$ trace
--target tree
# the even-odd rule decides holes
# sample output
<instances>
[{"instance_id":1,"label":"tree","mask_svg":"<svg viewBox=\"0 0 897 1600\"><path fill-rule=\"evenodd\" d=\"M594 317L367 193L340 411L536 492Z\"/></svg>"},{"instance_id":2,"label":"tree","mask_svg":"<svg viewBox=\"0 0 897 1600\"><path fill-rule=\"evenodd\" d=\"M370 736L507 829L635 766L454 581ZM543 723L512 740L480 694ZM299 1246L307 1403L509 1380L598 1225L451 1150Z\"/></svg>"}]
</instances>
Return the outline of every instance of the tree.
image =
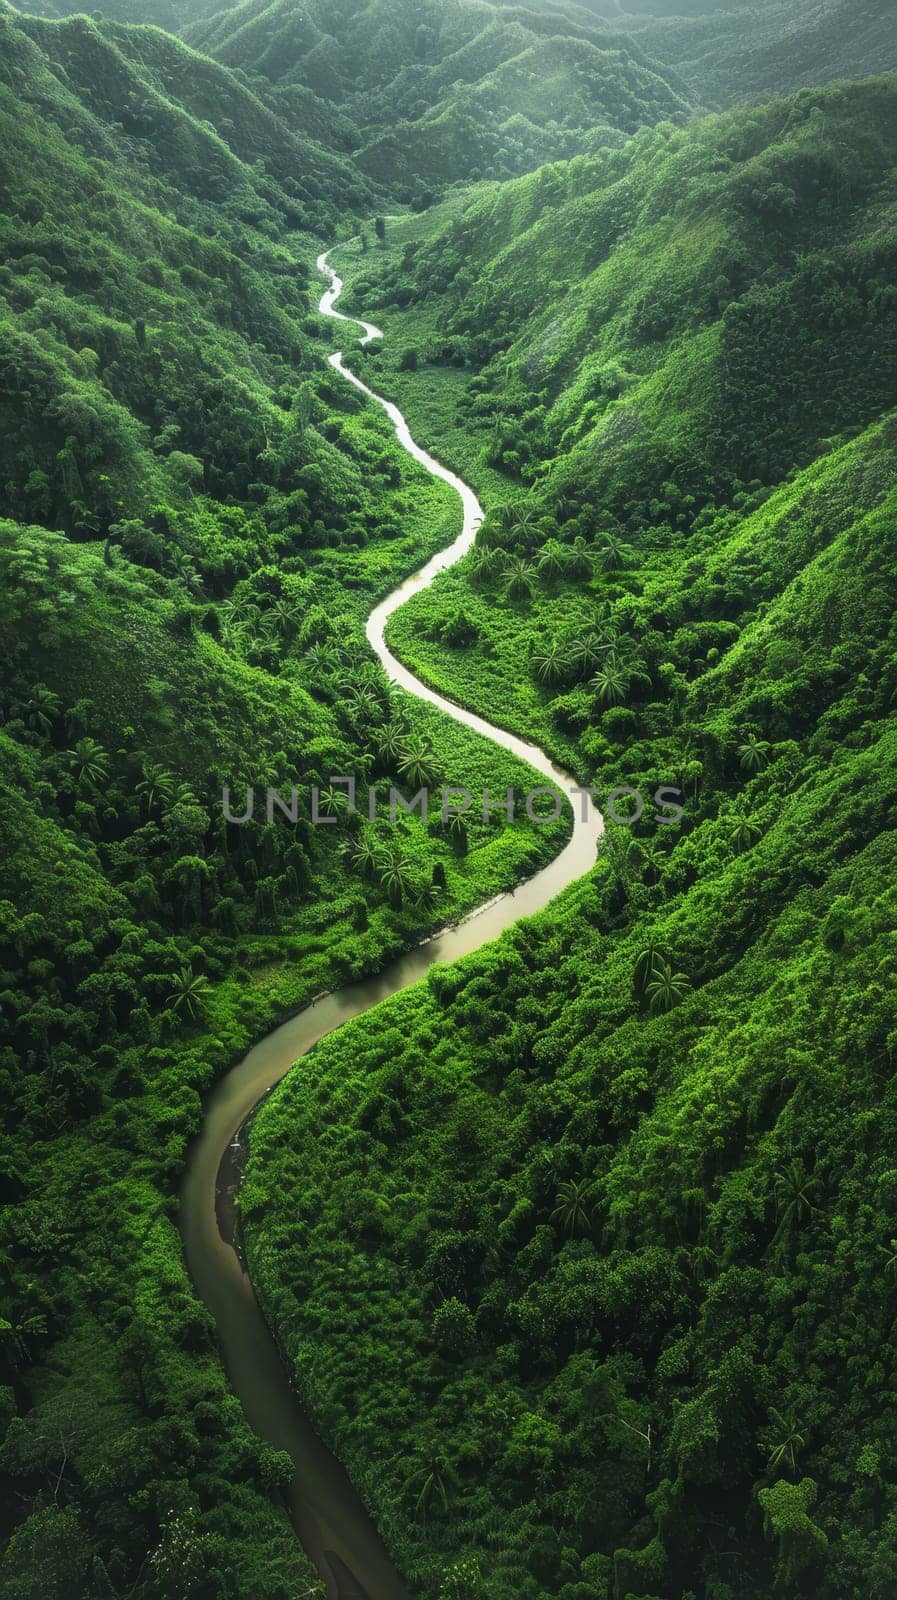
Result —
<instances>
[{"instance_id":1,"label":"tree","mask_svg":"<svg viewBox=\"0 0 897 1600\"><path fill-rule=\"evenodd\" d=\"M660 959L652 969L652 975L646 986L646 995L651 1013L662 1013L669 1012L685 998L692 988L690 982L685 974L673 971L670 963Z\"/></svg>"},{"instance_id":2,"label":"tree","mask_svg":"<svg viewBox=\"0 0 897 1600\"><path fill-rule=\"evenodd\" d=\"M565 647L560 643L555 643L533 653L531 658L535 675L540 682L554 686L562 680L569 665L569 658Z\"/></svg>"},{"instance_id":3,"label":"tree","mask_svg":"<svg viewBox=\"0 0 897 1600\"><path fill-rule=\"evenodd\" d=\"M374 223L376 236L381 245L384 246L386 237L386 224L385 219L381 216L377 216Z\"/></svg>"},{"instance_id":4,"label":"tree","mask_svg":"<svg viewBox=\"0 0 897 1600\"><path fill-rule=\"evenodd\" d=\"M462 1357L470 1353L476 1343L476 1330L473 1316L468 1306L456 1297L451 1297L442 1302L434 1314L432 1326L434 1341L445 1354Z\"/></svg>"},{"instance_id":5,"label":"tree","mask_svg":"<svg viewBox=\"0 0 897 1600\"><path fill-rule=\"evenodd\" d=\"M145 761L142 767L142 776L136 787L136 793L141 797L141 803L149 814L157 804L163 807L172 801L175 793L175 778L159 764L153 761Z\"/></svg>"},{"instance_id":6,"label":"tree","mask_svg":"<svg viewBox=\"0 0 897 1600\"><path fill-rule=\"evenodd\" d=\"M386 889L393 906L400 907L414 884L414 871L412 862L395 846L380 858L378 869L380 883Z\"/></svg>"},{"instance_id":7,"label":"tree","mask_svg":"<svg viewBox=\"0 0 897 1600\"><path fill-rule=\"evenodd\" d=\"M563 575L566 570L568 558L567 553L568 548L555 539L549 539L543 547L538 557L537 564L540 573L549 578L557 578Z\"/></svg>"},{"instance_id":8,"label":"tree","mask_svg":"<svg viewBox=\"0 0 897 1600\"><path fill-rule=\"evenodd\" d=\"M587 582L593 577L593 561L583 538L577 538L571 546L565 547L564 570L567 577L572 580L582 582Z\"/></svg>"},{"instance_id":9,"label":"tree","mask_svg":"<svg viewBox=\"0 0 897 1600\"><path fill-rule=\"evenodd\" d=\"M755 732L750 732L738 748L739 761L742 769L755 773L761 771L768 763L771 746L769 742L760 738Z\"/></svg>"},{"instance_id":10,"label":"tree","mask_svg":"<svg viewBox=\"0 0 897 1600\"><path fill-rule=\"evenodd\" d=\"M421 1485L415 1503L415 1511L422 1520L426 1520L427 1510L434 1504L440 1505L444 1511L448 1511L453 1475L446 1457L441 1451L436 1451L422 1459L415 1475L412 1480L412 1487L416 1484Z\"/></svg>"},{"instance_id":11,"label":"tree","mask_svg":"<svg viewBox=\"0 0 897 1600\"><path fill-rule=\"evenodd\" d=\"M501 559L498 551L487 546L478 546L473 553L471 570L473 580L478 583L488 582L495 576L501 565Z\"/></svg>"},{"instance_id":12,"label":"tree","mask_svg":"<svg viewBox=\"0 0 897 1600\"><path fill-rule=\"evenodd\" d=\"M765 1441L769 1449L768 1465L775 1471L785 1466L793 1473L796 1469L798 1453L805 1447L805 1436L800 1430L793 1416L786 1417L775 1408L770 1408L770 1424L766 1431Z\"/></svg>"},{"instance_id":13,"label":"tree","mask_svg":"<svg viewBox=\"0 0 897 1600\"><path fill-rule=\"evenodd\" d=\"M190 965L185 964L173 978L171 991L167 998L167 1005L177 1013L183 1012L192 1018L197 1017L201 1003L210 986L205 975L195 973Z\"/></svg>"},{"instance_id":14,"label":"tree","mask_svg":"<svg viewBox=\"0 0 897 1600\"><path fill-rule=\"evenodd\" d=\"M811 1520L809 1513L815 1504L817 1489L814 1480L804 1479L797 1485L781 1479L773 1486L759 1490L758 1500L764 1515L764 1530L767 1538L779 1540L778 1578L785 1593L793 1593L802 1573L822 1560L828 1547L827 1535Z\"/></svg>"},{"instance_id":15,"label":"tree","mask_svg":"<svg viewBox=\"0 0 897 1600\"><path fill-rule=\"evenodd\" d=\"M642 947L637 956L633 973L633 987L636 994L645 996L648 985L663 967L670 964L672 958L667 948L652 939L648 944Z\"/></svg>"},{"instance_id":16,"label":"tree","mask_svg":"<svg viewBox=\"0 0 897 1600\"><path fill-rule=\"evenodd\" d=\"M400 748L398 765L400 774L408 779L416 789L429 785L433 780L434 772L432 747L429 741L419 736L413 736L403 742Z\"/></svg>"},{"instance_id":17,"label":"tree","mask_svg":"<svg viewBox=\"0 0 897 1600\"><path fill-rule=\"evenodd\" d=\"M45 734L50 732L54 721L61 714L61 703L59 697L44 684L38 683L34 687L26 704L26 719L30 727Z\"/></svg>"},{"instance_id":18,"label":"tree","mask_svg":"<svg viewBox=\"0 0 897 1600\"><path fill-rule=\"evenodd\" d=\"M505 585L505 591L509 599L515 602L527 601L531 599L535 591L532 567L522 558L517 557L512 559L506 570Z\"/></svg>"},{"instance_id":19,"label":"tree","mask_svg":"<svg viewBox=\"0 0 897 1600\"><path fill-rule=\"evenodd\" d=\"M734 850L738 853L743 853L757 843L762 836L762 829L747 816L740 814L731 820L728 833L729 840Z\"/></svg>"},{"instance_id":20,"label":"tree","mask_svg":"<svg viewBox=\"0 0 897 1600\"><path fill-rule=\"evenodd\" d=\"M795 1229L813 1213L819 1209L809 1197L818 1186L818 1179L808 1176L800 1158L791 1158L774 1174L774 1193L779 1222L772 1241L774 1250L781 1250L789 1244Z\"/></svg>"},{"instance_id":21,"label":"tree","mask_svg":"<svg viewBox=\"0 0 897 1600\"><path fill-rule=\"evenodd\" d=\"M559 1222L567 1234L588 1233L591 1229L593 1221L593 1210L588 1182L583 1179L567 1179L559 1185L556 1198L557 1203L551 1213L552 1219Z\"/></svg>"},{"instance_id":22,"label":"tree","mask_svg":"<svg viewBox=\"0 0 897 1600\"><path fill-rule=\"evenodd\" d=\"M625 702L630 685L630 675L619 661L609 657L605 663L592 677L590 685L599 704L603 706L612 706Z\"/></svg>"},{"instance_id":23,"label":"tree","mask_svg":"<svg viewBox=\"0 0 897 1600\"><path fill-rule=\"evenodd\" d=\"M104 750L95 739L87 736L77 741L72 750L65 752L78 780L83 782L86 778L91 784L98 786L104 783L108 778L109 760Z\"/></svg>"},{"instance_id":24,"label":"tree","mask_svg":"<svg viewBox=\"0 0 897 1600\"><path fill-rule=\"evenodd\" d=\"M380 855L377 847L372 838L363 834L358 839L348 842L346 852L353 867L360 872L366 878L372 878L377 870Z\"/></svg>"},{"instance_id":25,"label":"tree","mask_svg":"<svg viewBox=\"0 0 897 1600\"><path fill-rule=\"evenodd\" d=\"M397 761L405 745L407 736L406 732L397 721L391 720L377 733L377 752L382 760L388 762Z\"/></svg>"},{"instance_id":26,"label":"tree","mask_svg":"<svg viewBox=\"0 0 897 1600\"><path fill-rule=\"evenodd\" d=\"M600 535L596 541L596 551L599 564L604 571L610 571L622 568L632 559L632 551L630 547L616 532L606 531Z\"/></svg>"}]
</instances>

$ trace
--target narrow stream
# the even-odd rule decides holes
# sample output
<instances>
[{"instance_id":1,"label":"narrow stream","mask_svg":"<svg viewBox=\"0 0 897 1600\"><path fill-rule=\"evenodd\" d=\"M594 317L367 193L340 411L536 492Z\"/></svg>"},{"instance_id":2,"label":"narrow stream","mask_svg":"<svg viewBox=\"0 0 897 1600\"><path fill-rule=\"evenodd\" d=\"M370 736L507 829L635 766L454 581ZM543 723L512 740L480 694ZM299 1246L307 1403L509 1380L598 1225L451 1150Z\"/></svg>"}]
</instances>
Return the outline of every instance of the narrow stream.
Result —
<instances>
[{"instance_id":1,"label":"narrow stream","mask_svg":"<svg viewBox=\"0 0 897 1600\"><path fill-rule=\"evenodd\" d=\"M521 917L540 910L593 865L603 824L597 809L577 797L572 836L556 859L513 892L497 897L459 923L398 958L373 978L351 985L316 1002L264 1038L218 1084L206 1102L202 1130L190 1153L182 1191L180 1223L187 1264L197 1291L213 1315L229 1380L253 1429L275 1447L289 1452L297 1468L290 1496L295 1531L327 1586L329 1600L408 1600L408 1592L342 1467L321 1441L299 1403L231 1240L232 1226L226 1191L233 1174L232 1152L237 1134L257 1103L315 1043L340 1025L422 978L436 962L452 962L494 940ZM541 750L492 725L425 686L392 655L383 639L388 618L402 604L463 557L471 547L484 512L472 490L416 444L399 409L370 390L345 365L341 351L329 357L332 367L385 411L402 445L424 468L457 490L463 505L463 527L457 539L375 608L367 622L367 637L391 679L401 687L528 762L549 783L569 792L576 781L553 764ZM373 325L344 316L334 308L343 286L324 253L316 265L329 282L318 307L322 313L363 329L360 345L382 336Z\"/></svg>"}]
</instances>

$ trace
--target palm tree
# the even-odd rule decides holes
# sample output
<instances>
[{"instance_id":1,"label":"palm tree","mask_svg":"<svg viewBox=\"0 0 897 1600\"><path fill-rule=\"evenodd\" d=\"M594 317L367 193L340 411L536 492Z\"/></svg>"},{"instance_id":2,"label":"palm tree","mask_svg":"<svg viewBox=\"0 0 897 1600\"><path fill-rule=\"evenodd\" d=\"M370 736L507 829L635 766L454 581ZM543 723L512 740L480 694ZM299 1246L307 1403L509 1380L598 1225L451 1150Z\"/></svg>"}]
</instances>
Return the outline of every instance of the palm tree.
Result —
<instances>
[{"instance_id":1,"label":"palm tree","mask_svg":"<svg viewBox=\"0 0 897 1600\"><path fill-rule=\"evenodd\" d=\"M46 1317L40 1312L20 1315L14 1323L0 1316L0 1342L8 1348L10 1363L16 1371L28 1360L31 1341L41 1337L46 1333L47 1327Z\"/></svg>"},{"instance_id":2,"label":"palm tree","mask_svg":"<svg viewBox=\"0 0 897 1600\"><path fill-rule=\"evenodd\" d=\"M784 1465L792 1472L796 1471L798 1453L805 1447L805 1437L799 1430L793 1416L785 1417L776 1408L770 1408L771 1427L767 1430L767 1438L771 1443L768 1464L771 1469L778 1470Z\"/></svg>"},{"instance_id":3,"label":"palm tree","mask_svg":"<svg viewBox=\"0 0 897 1600\"><path fill-rule=\"evenodd\" d=\"M278 597L270 608L268 614L277 632L284 638L296 629L300 618L299 609L285 597Z\"/></svg>"},{"instance_id":4,"label":"palm tree","mask_svg":"<svg viewBox=\"0 0 897 1600\"><path fill-rule=\"evenodd\" d=\"M468 836L467 827L461 812L451 812L445 824L445 831L454 846L462 853L466 851L468 843Z\"/></svg>"},{"instance_id":5,"label":"palm tree","mask_svg":"<svg viewBox=\"0 0 897 1600\"><path fill-rule=\"evenodd\" d=\"M532 598L535 589L531 565L520 557L514 557L510 562L506 570L505 585L505 592L509 599L516 602L528 600Z\"/></svg>"},{"instance_id":6,"label":"palm tree","mask_svg":"<svg viewBox=\"0 0 897 1600\"><path fill-rule=\"evenodd\" d=\"M590 684L600 705L609 706L621 704L626 698L630 685L630 675L619 661L609 656L592 678Z\"/></svg>"},{"instance_id":7,"label":"palm tree","mask_svg":"<svg viewBox=\"0 0 897 1600\"><path fill-rule=\"evenodd\" d=\"M737 853L742 853L752 847L762 836L762 829L748 817L740 814L731 820L728 836L731 844Z\"/></svg>"},{"instance_id":8,"label":"palm tree","mask_svg":"<svg viewBox=\"0 0 897 1600\"><path fill-rule=\"evenodd\" d=\"M750 732L738 748L739 761L743 770L755 772L761 771L768 763L771 747L770 742L759 738L755 732Z\"/></svg>"},{"instance_id":9,"label":"palm tree","mask_svg":"<svg viewBox=\"0 0 897 1600\"><path fill-rule=\"evenodd\" d=\"M604 571L618 570L626 565L632 557L632 550L616 532L608 530L601 534L596 542L596 550L599 564Z\"/></svg>"},{"instance_id":10,"label":"palm tree","mask_svg":"<svg viewBox=\"0 0 897 1600\"><path fill-rule=\"evenodd\" d=\"M320 641L311 646L306 652L304 658L315 674L322 677L329 677L335 672L338 662L336 652L331 644L325 641Z\"/></svg>"},{"instance_id":11,"label":"palm tree","mask_svg":"<svg viewBox=\"0 0 897 1600\"><path fill-rule=\"evenodd\" d=\"M97 786L108 779L109 759L106 753L96 740L89 736L85 736L76 743L73 749L66 753L79 781L86 779Z\"/></svg>"},{"instance_id":12,"label":"palm tree","mask_svg":"<svg viewBox=\"0 0 897 1600\"><path fill-rule=\"evenodd\" d=\"M644 995L652 978L657 975L663 964L669 965L671 961L670 953L666 947L652 940L641 949L637 956L633 973L633 987L637 993Z\"/></svg>"},{"instance_id":13,"label":"palm tree","mask_svg":"<svg viewBox=\"0 0 897 1600\"><path fill-rule=\"evenodd\" d=\"M425 787L433 781L433 751L428 741L419 736L415 736L404 741L400 747L398 769L402 776L407 777L416 788Z\"/></svg>"},{"instance_id":14,"label":"palm tree","mask_svg":"<svg viewBox=\"0 0 897 1600\"><path fill-rule=\"evenodd\" d=\"M173 988L166 1001L166 1005L176 1013L183 1011L192 1018L196 1017L202 999L210 987L205 975L194 973L191 966L184 964L172 980Z\"/></svg>"},{"instance_id":15,"label":"palm tree","mask_svg":"<svg viewBox=\"0 0 897 1600\"><path fill-rule=\"evenodd\" d=\"M773 1240L773 1246L777 1248L790 1237L792 1230L808 1217L811 1212L818 1212L818 1207L810 1200L810 1195L818 1186L818 1180L807 1176L802 1162L796 1158L790 1158L788 1162L775 1173L774 1191L777 1211L780 1219Z\"/></svg>"},{"instance_id":16,"label":"palm tree","mask_svg":"<svg viewBox=\"0 0 897 1600\"><path fill-rule=\"evenodd\" d=\"M395 845L385 856L381 856L378 866L380 883L386 890L393 905L397 907L401 906L412 887L414 880L414 873L412 864Z\"/></svg>"},{"instance_id":17,"label":"palm tree","mask_svg":"<svg viewBox=\"0 0 897 1600\"><path fill-rule=\"evenodd\" d=\"M586 1233L591 1230L593 1219L593 1206L588 1183L583 1179L569 1179L563 1181L558 1188L556 1198L557 1203L551 1213L551 1217L559 1222L567 1234Z\"/></svg>"},{"instance_id":18,"label":"palm tree","mask_svg":"<svg viewBox=\"0 0 897 1600\"><path fill-rule=\"evenodd\" d=\"M571 662L585 671L597 666L605 659L608 654L614 651L618 643L617 635L606 624L602 624L599 628L579 637L570 647Z\"/></svg>"},{"instance_id":19,"label":"palm tree","mask_svg":"<svg viewBox=\"0 0 897 1600\"><path fill-rule=\"evenodd\" d=\"M535 675L540 682L551 685L561 681L569 665L569 659L566 649L558 642L535 652L531 658Z\"/></svg>"},{"instance_id":20,"label":"palm tree","mask_svg":"<svg viewBox=\"0 0 897 1600\"><path fill-rule=\"evenodd\" d=\"M516 537L516 542L526 548L531 548L537 542L540 518L534 506L527 504L518 504L513 507L508 526L510 530Z\"/></svg>"},{"instance_id":21,"label":"palm tree","mask_svg":"<svg viewBox=\"0 0 897 1600\"><path fill-rule=\"evenodd\" d=\"M34 686L25 708L27 721L33 729L48 734L51 730L53 720L59 716L61 709L61 703L58 696L46 685L39 683Z\"/></svg>"},{"instance_id":22,"label":"palm tree","mask_svg":"<svg viewBox=\"0 0 897 1600\"><path fill-rule=\"evenodd\" d=\"M556 539L549 539L540 551L537 561L537 565L539 572L550 579L558 578L563 575L567 567L568 559L568 548Z\"/></svg>"},{"instance_id":23,"label":"palm tree","mask_svg":"<svg viewBox=\"0 0 897 1600\"><path fill-rule=\"evenodd\" d=\"M446 1512L449 1507L449 1492L452 1481L452 1474L446 1458L441 1452L435 1452L432 1456L423 1461L411 1483L421 1485L415 1503L415 1512L425 1521L427 1507L435 1501L439 1503Z\"/></svg>"},{"instance_id":24,"label":"palm tree","mask_svg":"<svg viewBox=\"0 0 897 1600\"><path fill-rule=\"evenodd\" d=\"M438 903L439 897L439 886L436 881L435 871L431 871L430 876L421 878L412 888L411 897L414 905L426 909L430 909Z\"/></svg>"},{"instance_id":25,"label":"palm tree","mask_svg":"<svg viewBox=\"0 0 897 1600\"><path fill-rule=\"evenodd\" d=\"M352 713L363 719L376 718L376 714L382 711L381 703L375 686L369 681L361 681L353 685L348 691L347 704Z\"/></svg>"},{"instance_id":26,"label":"palm tree","mask_svg":"<svg viewBox=\"0 0 897 1600\"><path fill-rule=\"evenodd\" d=\"M202 591L202 580L191 558L186 552L178 550L171 555L169 563L172 575L191 593L195 595Z\"/></svg>"},{"instance_id":27,"label":"palm tree","mask_svg":"<svg viewBox=\"0 0 897 1600\"><path fill-rule=\"evenodd\" d=\"M880 1245L878 1247L879 1252L885 1257L884 1267L884 1271L892 1275L897 1274L897 1238L890 1238L888 1246Z\"/></svg>"},{"instance_id":28,"label":"palm tree","mask_svg":"<svg viewBox=\"0 0 897 1600\"><path fill-rule=\"evenodd\" d=\"M257 603L245 594L241 596L232 596L221 609L226 618L234 623L248 622L254 620L259 610Z\"/></svg>"},{"instance_id":29,"label":"palm tree","mask_svg":"<svg viewBox=\"0 0 897 1600\"><path fill-rule=\"evenodd\" d=\"M360 872L365 878L371 878L377 870L380 854L375 843L369 836L361 835L358 839L347 842L346 853L353 867Z\"/></svg>"},{"instance_id":30,"label":"palm tree","mask_svg":"<svg viewBox=\"0 0 897 1600\"><path fill-rule=\"evenodd\" d=\"M346 790L329 786L319 792L318 815L330 817L336 816L341 812L347 811L349 806L349 796Z\"/></svg>"},{"instance_id":31,"label":"palm tree","mask_svg":"<svg viewBox=\"0 0 897 1600\"><path fill-rule=\"evenodd\" d=\"M381 729L377 736L377 752L381 759L388 762L392 762L397 760L405 744L406 732L394 718Z\"/></svg>"},{"instance_id":32,"label":"palm tree","mask_svg":"<svg viewBox=\"0 0 897 1600\"><path fill-rule=\"evenodd\" d=\"M476 549L472 557L471 574L474 581L480 583L489 581L495 576L500 564L500 557L498 551L490 547L484 546Z\"/></svg>"},{"instance_id":33,"label":"palm tree","mask_svg":"<svg viewBox=\"0 0 897 1600\"><path fill-rule=\"evenodd\" d=\"M170 805L175 794L175 782L173 776L156 762L148 761L142 767L143 777L136 787L136 791L149 814L157 802L163 807Z\"/></svg>"},{"instance_id":34,"label":"palm tree","mask_svg":"<svg viewBox=\"0 0 897 1600\"><path fill-rule=\"evenodd\" d=\"M496 527L506 532L512 528L518 515L518 503L511 500L506 500L489 509L486 520L494 523Z\"/></svg>"},{"instance_id":35,"label":"palm tree","mask_svg":"<svg viewBox=\"0 0 897 1600\"><path fill-rule=\"evenodd\" d=\"M673 972L671 964L665 960L659 959L653 968L651 977L646 985L645 993L652 1013L665 1013L670 1011L685 998L692 988L686 975L680 972Z\"/></svg>"},{"instance_id":36,"label":"palm tree","mask_svg":"<svg viewBox=\"0 0 897 1600\"><path fill-rule=\"evenodd\" d=\"M571 579L578 581L586 582L593 577L593 561L583 538L579 537L574 542L572 546L567 547L567 552L565 558L565 568L567 576Z\"/></svg>"}]
</instances>

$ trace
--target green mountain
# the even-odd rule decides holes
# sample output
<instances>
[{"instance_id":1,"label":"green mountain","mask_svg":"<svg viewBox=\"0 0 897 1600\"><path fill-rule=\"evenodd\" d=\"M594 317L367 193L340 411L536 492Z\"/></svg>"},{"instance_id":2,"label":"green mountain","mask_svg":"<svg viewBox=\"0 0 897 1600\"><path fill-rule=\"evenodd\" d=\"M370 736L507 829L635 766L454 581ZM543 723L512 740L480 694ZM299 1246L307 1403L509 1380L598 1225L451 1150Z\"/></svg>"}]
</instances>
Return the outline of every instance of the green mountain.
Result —
<instances>
[{"instance_id":1,"label":"green mountain","mask_svg":"<svg viewBox=\"0 0 897 1600\"><path fill-rule=\"evenodd\" d=\"M320 0L298 7L289 0L244 0L243 4L188 26L185 31L192 44L231 66L268 81L270 102L286 114L299 93L338 106L355 127L356 161L360 169L400 199L411 199L456 180L518 173L539 164L611 143L645 123L684 118L688 100L672 77L627 40L586 16L548 15L535 8L494 6L482 0L433 0L411 6L400 0L362 0L336 9Z\"/></svg>"},{"instance_id":2,"label":"green mountain","mask_svg":"<svg viewBox=\"0 0 897 1600\"><path fill-rule=\"evenodd\" d=\"M725 105L739 99L760 97L842 78L862 78L897 67L897 53L893 9L888 0L760 0L641 0L599 1L595 9L602 14L612 9L614 26L624 29L650 53L676 71L703 105Z\"/></svg>"},{"instance_id":3,"label":"green mountain","mask_svg":"<svg viewBox=\"0 0 897 1600\"><path fill-rule=\"evenodd\" d=\"M714 1597L889 1595L896 1502L884 1471L893 1432L879 1400L897 1386L889 1329L895 1311L892 1087L897 698L895 523L897 467L894 136L897 81L885 78L638 136L624 151L549 169L389 228L383 254L341 253L353 293L394 337L362 368L479 488L491 509L471 557L393 619L391 646L439 688L563 756L599 791L675 789L685 808L680 826L610 823L598 868L547 914L329 1039L269 1100L255 1126L245 1204L252 1271L307 1401L359 1481L418 1595Z\"/></svg>"},{"instance_id":4,"label":"green mountain","mask_svg":"<svg viewBox=\"0 0 897 1600\"><path fill-rule=\"evenodd\" d=\"M436 365L472 366L452 420L480 438L487 463L503 473L510 494L533 486L577 505L576 532L587 533L594 507L663 542L690 525L697 512L754 484L769 484L813 459L831 434L862 425L895 399L895 158L897 151L897 77L857 86L834 86L760 108L695 122L686 130L644 130L624 148L482 190L468 206L453 205L449 224L410 246L374 279L378 258L367 257L354 292L400 310L404 336ZM371 372L389 364L387 354L367 357Z\"/></svg>"}]
</instances>

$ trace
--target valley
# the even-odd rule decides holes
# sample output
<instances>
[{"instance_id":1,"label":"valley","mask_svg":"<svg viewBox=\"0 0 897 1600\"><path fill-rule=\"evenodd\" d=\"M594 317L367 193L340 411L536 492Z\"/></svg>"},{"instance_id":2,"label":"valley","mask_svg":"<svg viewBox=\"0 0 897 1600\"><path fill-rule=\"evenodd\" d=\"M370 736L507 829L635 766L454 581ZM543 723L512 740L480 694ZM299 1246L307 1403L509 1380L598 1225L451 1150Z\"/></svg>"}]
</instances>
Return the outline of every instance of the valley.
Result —
<instances>
[{"instance_id":1,"label":"valley","mask_svg":"<svg viewBox=\"0 0 897 1600\"><path fill-rule=\"evenodd\" d=\"M470 0L246 0L234 7L126 0L90 17L38 0L0 9L0 480L0 1062L6 1098L0 1320L0 1600L787 1600L890 1600L894 1570L893 1147L897 422L897 83L886 7L814 5ZM567 797L547 824L529 803L545 787Z\"/></svg>"}]
</instances>

